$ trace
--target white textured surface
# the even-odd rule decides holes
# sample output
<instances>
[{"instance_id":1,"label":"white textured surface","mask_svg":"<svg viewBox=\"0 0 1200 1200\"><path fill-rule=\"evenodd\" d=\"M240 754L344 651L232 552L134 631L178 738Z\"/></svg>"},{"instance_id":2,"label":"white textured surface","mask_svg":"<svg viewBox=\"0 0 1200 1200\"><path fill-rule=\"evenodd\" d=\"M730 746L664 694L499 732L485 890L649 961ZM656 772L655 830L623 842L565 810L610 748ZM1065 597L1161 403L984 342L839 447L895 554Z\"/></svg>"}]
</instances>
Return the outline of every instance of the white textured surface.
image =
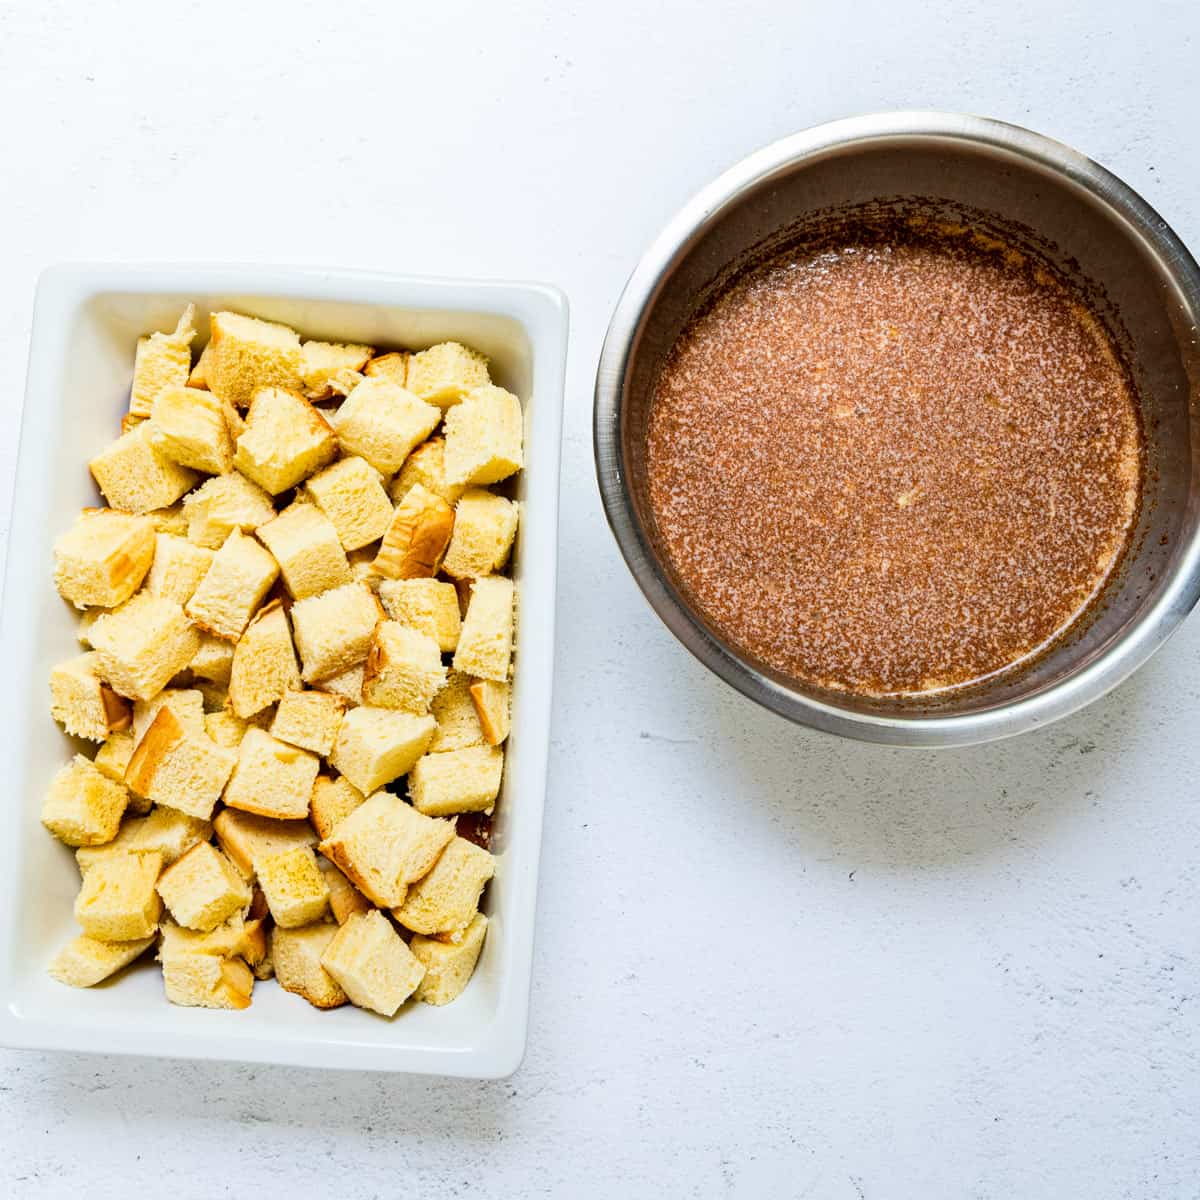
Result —
<instances>
[{"instance_id":1,"label":"white textured surface","mask_svg":"<svg viewBox=\"0 0 1200 1200\"><path fill-rule=\"evenodd\" d=\"M1059 1198L1195 1196L1200 1176L1200 803L1200 618L1114 696L1045 733L992 747L930 755L854 746L800 733L733 696L692 663L644 608L600 519L590 463L590 379L610 305L645 241L694 189L746 150L799 127L852 112L911 105L979 111L1031 125L1088 151L1145 193L1188 241L1200 243L1194 68L1200 13L1193 4L883 3L465 5L205 3L181 21L160 4L86 5L10 0L0 10L0 110L5 113L0 354L11 366L1 400L8 428L16 421L34 278L46 263L72 257L326 262L419 272L545 277L569 292L574 324L566 421L558 682L529 1056L514 1079L497 1085L0 1052L0 1191L11 1195L222 1194L622 1195ZM7 497L12 447L0 448Z\"/></svg>"}]
</instances>

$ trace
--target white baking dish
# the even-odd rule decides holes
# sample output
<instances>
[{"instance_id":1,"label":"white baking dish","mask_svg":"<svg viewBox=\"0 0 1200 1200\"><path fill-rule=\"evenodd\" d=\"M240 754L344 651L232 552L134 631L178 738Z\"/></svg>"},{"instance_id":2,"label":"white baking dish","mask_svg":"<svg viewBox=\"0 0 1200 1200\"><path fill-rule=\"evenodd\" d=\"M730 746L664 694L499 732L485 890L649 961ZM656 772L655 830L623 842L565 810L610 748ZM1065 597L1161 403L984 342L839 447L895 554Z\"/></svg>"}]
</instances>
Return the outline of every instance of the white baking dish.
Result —
<instances>
[{"instance_id":1,"label":"white baking dish","mask_svg":"<svg viewBox=\"0 0 1200 1200\"><path fill-rule=\"evenodd\" d=\"M509 1075L520 1062L525 1044L551 701L560 433L567 327L566 299L553 288L525 283L446 281L316 269L90 265L57 267L43 274L37 294L8 553L2 625L7 795L0 833L0 1040L15 1046L489 1077ZM79 879L72 853L41 828L38 811L47 782L75 748L48 715L47 673L54 663L79 652L75 619L52 585L52 544L81 507L100 502L85 463L115 435L127 402L136 338L149 331L170 328L190 300L206 324L208 312L227 308L291 324L306 336L405 348L458 339L488 354L496 380L519 395L525 405L527 468L517 483L523 518L513 562L519 598L513 728L493 838L498 867L485 906L492 921L477 973L463 996L443 1009L409 1003L390 1021L350 1007L322 1013L272 983L256 986L252 1007L241 1013L179 1008L166 1003L157 966L147 962L90 991L67 988L45 974L56 949L77 932L71 910Z\"/></svg>"}]
</instances>

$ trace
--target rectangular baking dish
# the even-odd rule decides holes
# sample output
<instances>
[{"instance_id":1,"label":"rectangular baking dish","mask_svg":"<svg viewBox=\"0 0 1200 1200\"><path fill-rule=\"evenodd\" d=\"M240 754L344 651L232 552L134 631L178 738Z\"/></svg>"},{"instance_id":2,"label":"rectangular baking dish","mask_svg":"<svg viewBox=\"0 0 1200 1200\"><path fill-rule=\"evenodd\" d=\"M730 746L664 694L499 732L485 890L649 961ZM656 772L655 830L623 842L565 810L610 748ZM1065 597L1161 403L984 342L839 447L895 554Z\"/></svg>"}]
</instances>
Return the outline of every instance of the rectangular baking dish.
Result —
<instances>
[{"instance_id":1,"label":"rectangular baking dish","mask_svg":"<svg viewBox=\"0 0 1200 1200\"><path fill-rule=\"evenodd\" d=\"M539 284L440 280L302 268L84 265L52 267L39 280L18 459L0 633L7 678L2 700L7 786L0 829L0 1040L11 1046L494 1078L512 1074L524 1054L550 720L554 637L559 459L567 328L567 301L556 289ZM519 604L511 738L492 838L497 870L484 904L491 923L479 967L463 996L443 1009L409 1003L390 1021L351 1007L322 1013L272 983L256 987L251 1008L243 1012L177 1008L165 1001L159 969L147 960L96 989L72 990L46 975L46 964L77 931L71 912L79 878L72 851L51 838L38 821L42 796L54 771L78 748L48 716L48 672L53 664L80 652L74 617L52 583L52 544L82 507L100 503L86 461L115 436L127 402L137 337L172 327L187 302L196 302L203 343L209 312L226 308L293 325L306 337L416 349L448 338L470 344L490 357L494 379L520 396L525 414L526 468L516 483L523 517L513 559Z\"/></svg>"}]
</instances>

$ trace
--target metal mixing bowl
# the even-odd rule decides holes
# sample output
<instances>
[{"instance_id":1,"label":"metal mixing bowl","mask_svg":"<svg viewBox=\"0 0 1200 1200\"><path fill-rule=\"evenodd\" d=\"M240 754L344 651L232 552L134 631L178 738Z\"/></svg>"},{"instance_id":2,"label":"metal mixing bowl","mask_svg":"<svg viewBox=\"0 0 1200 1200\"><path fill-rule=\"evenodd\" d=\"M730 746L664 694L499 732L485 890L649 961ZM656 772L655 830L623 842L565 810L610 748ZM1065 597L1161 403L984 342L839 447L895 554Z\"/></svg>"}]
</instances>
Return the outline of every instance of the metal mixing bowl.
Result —
<instances>
[{"instance_id":1,"label":"metal mixing bowl","mask_svg":"<svg viewBox=\"0 0 1200 1200\"><path fill-rule=\"evenodd\" d=\"M962 745L1016 734L1068 714L1107 692L1147 659L1180 623L1200 594L1200 268L1167 224L1129 187L1083 155L1041 135L997 121L942 113L902 112L837 121L784 139L747 157L698 194L668 225L635 268L612 317L597 373L594 427L596 467L606 513L625 559L653 608L684 645L716 674L753 700L803 725L865 740L917 746ZM698 304L746 257L774 244L814 213L914 202L947 219L994 221L1024 229L1054 265L1087 290L1124 354L1143 403L1147 444L1147 489L1131 548L1090 614L1032 666L981 688L951 691L931 700L872 699L807 688L731 648L689 605L663 554L648 499L645 450L649 402L660 364Z\"/></svg>"}]
</instances>

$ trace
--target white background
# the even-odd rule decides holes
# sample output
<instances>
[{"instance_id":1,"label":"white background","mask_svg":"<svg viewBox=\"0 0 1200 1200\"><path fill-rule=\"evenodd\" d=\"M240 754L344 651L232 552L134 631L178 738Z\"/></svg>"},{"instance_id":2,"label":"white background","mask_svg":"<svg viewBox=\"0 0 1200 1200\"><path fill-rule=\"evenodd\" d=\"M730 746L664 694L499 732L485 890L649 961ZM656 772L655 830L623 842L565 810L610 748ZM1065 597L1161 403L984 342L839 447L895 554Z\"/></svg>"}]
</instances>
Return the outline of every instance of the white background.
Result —
<instances>
[{"instance_id":1,"label":"white background","mask_svg":"<svg viewBox=\"0 0 1200 1200\"><path fill-rule=\"evenodd\" d=\"M796 730L733 695L686 656L641 602L604 525L593 479L589 428L592 376L606 321L626 276L651 236L694 190L751 148L802 127L859 111L918 106L982 112L1032 126L1086 150L1138 188L1194 246L1200 244L1199 8L1193 3L792 2L406 3L61 3L7 0L0 6L0 362L4 362L0 492L7 506L35 276L59 259L239 261L357 266L405 272L538 278L558 283L572 302L562 509L558 668L529 1054L513 1080L491 1083L0 1052L0 1193L19 1196L490 1195L1133 1198L1200 1196L1200 617L1115 695L1045 732L986 748L926 754L856 746Z\"/></svg>"}]
</instances>

